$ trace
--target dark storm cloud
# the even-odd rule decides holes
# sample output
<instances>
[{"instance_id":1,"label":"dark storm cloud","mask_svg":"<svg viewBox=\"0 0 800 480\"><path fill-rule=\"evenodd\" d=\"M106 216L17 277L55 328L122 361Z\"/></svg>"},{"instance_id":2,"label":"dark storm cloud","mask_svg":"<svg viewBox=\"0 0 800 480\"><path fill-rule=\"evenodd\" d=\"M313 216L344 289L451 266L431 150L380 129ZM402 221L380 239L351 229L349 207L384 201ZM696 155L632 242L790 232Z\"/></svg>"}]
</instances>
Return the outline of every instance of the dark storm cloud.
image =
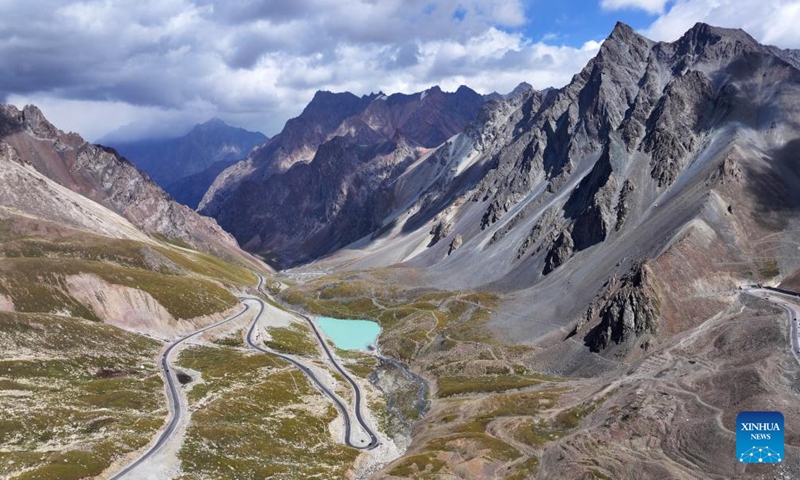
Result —
<instances>
[{"instance_id":1,"label":"dark storm cloud","mask_svg":"<svg viewBox=\"0 0 800 480\"><path fill-rule=\"evenodd\" d=\"M0 96L49 103L53 111L64 112L69 102L92 102L94 115L104 105L113 110L119 122L162 116L161 121L215 115L275 134L288 116L297 114L317 89L348 90L361 94L376 91L420 91L437 82L445 86L466 83L483 90L504 89L524 80L542 56L518 54L531 46L523 36L498 29L521 25L525 20L521 0L264 0L234 1L212 0L31 0L15 2L0 0ZM554 75L567 78L576 63L585 61L586 54L567 64L556 62ZM88 114L81 124L111 129L119 125L104 125L105 118L91 119ZM565 57L575 50L552 54ZM66 119L80 118L80 111Z\"/></svg>"},{"instance_id":2,"label":"dark storm cloud","mask_svg":"<svg viewBox=\"0 0 800 480\"><path fill-rule=\"evenodd\" d=\"M228 66L238 69L252 69L260 58L264 55L269 52L280 50L281 47L285 47L288 42L270 37L266 32L248 31L240 34L236 35L229 48L224 54L224 59Z\"/></svg>"},{"instance_id":3,"label":"dark storm cloud","mask_svg":"<svg viewBox=\"0 0 800 480\"><path fill-rule=\"evenodd\" d=\"M162 28L163 24L150 15L142 14L134 30L116 30L114 25L103 25L104 18L92 19L92 4L82 4L80 9L71 12L44 1L43 7L29 23L25 17L31 14L30 4L20 9L0 4L0 12L4 20L0 25L0 58L4 66L0 81L0 89L17 94L40 92L52 92L72 98L112 100L122 100L136 104L160 104L177 105L186 98L176 94L175 79L177 72L173 72L171 82L164 84L158 80L165 77L161 72L169 63L164 61L178 38L147 37L146 31Z\"/></svg>"},{"instance_id":4,"label":"dark storm cloud","mask_svg":"<svg viewBox=\"0 0 800 480\"><path fill-rule=\"evenodd\" d=\"M429 1L381 1L265 0L255 1L183 0L114 2L108 1L64 2L35 0L0 4L0 57L5 67L0 82L0 90L20 94L47 92L88 100L117 100L140 105L156 105L174 109L193 97L212 99L214 87L209 81L226 66L236 70L253 70L263 56L275 53L300 57L313 56L311 63L319 63L320 58L332 63L337 61L335 51L343 45L354 46L364 44L388 46L401 42L394 60L385 63L388 68L405 68L418 64L416 45L406 43L409 37L432 40L465 37L488 28L492 19L485 18L467 22L453 18L453 13L469 11L460 1L440 2L434 9ZM301 88L312 88L314 79L291 83ZM294 71L284 77L292 78L303 72Z\"/></svg>"},{"instance_id":5,"label":"dark storm cloud","mask_svg":"<svg viewBox=\"0 0 800 480\"><path fill-rule=\"evenodd\" d=\"M257 24L250 25L230 34L226 43L221 49L223 57L228 66L238 69L252 69L263 56L273 53L280 53L285 55L304 56L319 54L330 57L336 46L335 42L319 34L315 28L307 23L287 25L274 25L262 20Z\"/></svg>"},{"instance_id":6,"label":"dark storm cloud","mask_svg":"<svg viewBox=\"0 0 800 480\"><path fill-rule=\"evenodd\" d=\"M268 20L275 23L279 23L299 19L307 18L314 15L321 7L320 3L312 0L216 0L206 0L198 2L199 6L213 6L214 17L222 23L237 25L262 20Z\"/></svg>"}]
</instances>

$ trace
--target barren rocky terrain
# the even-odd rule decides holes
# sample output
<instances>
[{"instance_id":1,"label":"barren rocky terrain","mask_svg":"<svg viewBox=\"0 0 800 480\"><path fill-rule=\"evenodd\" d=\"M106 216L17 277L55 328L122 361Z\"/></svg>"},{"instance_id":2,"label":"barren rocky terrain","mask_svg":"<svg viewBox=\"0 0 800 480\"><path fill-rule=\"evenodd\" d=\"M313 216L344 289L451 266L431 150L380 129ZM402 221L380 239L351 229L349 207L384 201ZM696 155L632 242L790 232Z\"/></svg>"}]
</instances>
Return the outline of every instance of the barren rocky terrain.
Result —
<instances>
[{"instance_id":1,"label":"barren rocky terrain","mask_svg":"<svg viewBox=\"0 0 800 480\"><path fill-rule=\"evenodd\" d=\"M738 286L759 283L795 288L800 277L797 144L800 137L800 61L797 52L761 45L744 32L698 24L674 42L653 42L619 23L594 58L564 88L536 91L524 85L508 95L485 98L468 89L396 96L319 93L305 111L251 156L220 174L201 205L250 250L266 255L277 266L297 265L276 275L245 252L213 220L181 206L116 153L55 129L35 107L1 109L0 138L0 399L8 418L0 420L0 475L19 478L106 476L151 441L167 414L155 363L161 343L151 337L170 341L240 310L242 294L256 295L265 272L269 315L254 331L264 351L251 350L243 340L245 320L191 341L177 356L182 399L192 414L167 452L167 476L183 478L688 478L792 478L800 476L799 365L791 351L789 317L773 304L745 295ZM314 315L375 320L382 328L376 352L333 351L365 392L368 420L381 436L380 448L363 452L344 445L344 421L323 391L351 406L354 392L323 354L310 328L288 309ZM743 410L779 410L786 416L786 462L776 466L739 464L735 458L735 416ZM323 386L317 390L304 372L314 372ZM268 353L278 352L298 361L296 366Z\"/></svg>"},{"instance_id":2,"label":"barren rocky terrain","mask_svg":"<svg viewBox=\"0 0 800 480\"><path fill-rule=\"evenodd\" d=\"M738 412L750 409L793 411L797 365L789 351L787 317L770 305L741 296L736 288L742 284L794 282L797 266L796 158L791 152L797 137L797 53L757 44L747 33L698 24L674 43L652 42L621 23L604 43L597 57L562 90L528 91L486 105L473 124L438 149L415 161L393 181L395 209L375 232L322 259L285 273L299 283L282 292L286 299L318 313L378 320L384 328L380 350L404 362L431 385L430 411L413 425L409 452L381 473L393 477L628 478L791 478L799 467L790 460L776 469L738 465L734 460L733 420ZM452 310L453 301L480 291L475 311ZM793 432L787 432L787 450L798 448Z\"/></svg>"}]
</instances>

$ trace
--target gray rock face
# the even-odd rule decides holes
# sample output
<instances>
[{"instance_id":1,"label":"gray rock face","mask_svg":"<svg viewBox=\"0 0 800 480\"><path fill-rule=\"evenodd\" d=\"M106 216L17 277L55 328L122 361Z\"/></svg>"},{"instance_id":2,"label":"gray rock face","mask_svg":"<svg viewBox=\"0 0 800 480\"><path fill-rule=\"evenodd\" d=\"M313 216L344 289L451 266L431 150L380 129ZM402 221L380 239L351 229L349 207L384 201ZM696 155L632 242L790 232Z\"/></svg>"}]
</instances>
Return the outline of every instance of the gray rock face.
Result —
<instances>
[{"instance_id":1,"label":"gray rock face","mask_svg":"<svg viewBox=\"0 0 800 480\"><path fill-rule=\"evenodd\" d=\"M431 238L429 246L432 246L442 240L449 235L452 231L453 225L445 218L440 218L431 230L430 232ZM438 217L443 217L443 215L439 215Z\"/></svg>"},{"instance_id":2,"label":"gray rock face","mask_svg":"<svg viewBox=\"0 0 800 480\"><path fill-rule=\"evenodd\" d=\"M463 240L461 236L457 234L450 243L448 251L448 255L452 254L455 251L459 248L460 248L463 243Z\"/></svg>"},{"instance_id":3,"label":"gray rock face","mask_svg":"<svg viewBox=\"0 0 800 480\"><path fill-rule=\"evenodd\" d=\"M630 179L626 179L620 191L619 199L616 208L617 217L614 229L618 231L623 227L628 215L632 208L631 199L635 191L635 184Z\"/></svg>"},{"instance_id":4,"label":"gray rock face","mask_svg":"<svg viewBox=\"0 0 800 480\"><path fill-rule=\"evenodd\" d=\"M20 163L30 165L43 175L63 186L106 207L120 215L147 234L158 234L170 239L181 240L197 249L229 257L241 255L235 240L217 225L212 219L202 216L173 200L144 174L110 148L87 143L77 134L65 134L48 122L39 109L33 106L26 106L21 112L11 105L3 105L0 110L1 139L7 150L13 150L13 156Z\"/></svg>"},{"instance_id":5,"label":"gray rock face","mask_svg":"<svg viewBox=\"0 0 800 480\"><path fill-rule=\"evenodd\" d=\"M784 78L797 77L797 69L785 66L789 53L762 46L742 31L721 29L699 24L674 43L658 43L645 39L623 24L618 24L595 58L564 89L517 98L516 103L500 100L495 110L513 109L504 122L492 123L490 108L480 115L473 130L482 130L474 150L490 153L494 166L476 187L472 200L485 204L479 227L485 231L503 219L503 227L495 229L490 243L497 243L538 210L538 205L565 192L561 221L551 219L546 231L539 220L517 250L519 258L548 231L555 231L545 248L542 274L548 274L575 254L606 240L612 232L621 230L642 193L635 186L644 180L650 196L671 186L719 127L753 116L743 104L741 83L750 80L761 67L783 62ZM586 172L572 191L564 191L580 169ZM535 202L527 202L538 185L546 189ZM649 179L640 179L641 161L649 165Z\"/></svg>"},{"instance_id":6,"label":"gray rock face","mask_svg":"<svg viewBox=\"0 0 800 480\"><path fill-rule=\"evenodd\" d=\"M410 165L460 131L474 118L484 101L483 97L463 86L453 93L446 93L435 87L422 93L411 95L372 95L359 98L349 93L337 94L319 92L300 116L288 122L284 130L243 162L222 172L201 203L201 212L213 216L248 249L262 254L278 265L287 266L311 260L379 230L394 207L395 199L393 184Z\"/></svg>"},{"instance_id":7,"label":"gray rock face","mask_svg":"<svg viewBox=\"0 0 800 480\"><path fill-rule=\"evenodd\" d=\"M647 267L638 266L631 273L620 280L612 279L603 297L586 312L585 325L582 330L586 332L584 336L585 344L594 352L603 352L609 356L625 356L629 350L638 344L641 348L646 348L646 336L657 335L659 326L658 297L650 281Z\"/></svg>"},{"instance_id":8,"label":"gray rock face","mask_svg":"<svg viewBox=\"0 0 800 480\"><path fill-rule=\"evenodd\" d=\"M763 212L797 207L797 170L794 151L800 139L800 64L797 53L760 45L744 32L698 24L674 43L652 42L619 23L594 58L562 89L538 92L522 88L513 98L493 97L466 129L393 180L392 198L399 199L373 235L381 240L372 244L367 237L343 257L348 268L368 268L399 263L424 270L428 282L447 288L491 288L511 293L515 302L498 329L534 339L569 331L606 290L610 277L631 278L625 299L620 298L602 313L605 324L593 343L598 350L613 348L617 338L631 338L627 332L634 314L646 314L646 300L633 291L647 288L635 280L635 266L663 255L682 234L696 228L740 246L737 238L747 235L746 228L718 223L742 214L740 205L757 206ZM772 215L768 228L779 229L785 217ZM720 190L733 184L738 189L725 199ZM449 248L456 235L462 240L457 251ZM649 326L642 331L634 320L633 333L650 332ZM328 266L338 261L335 256L324 261ZM533 317L538 321L526 323L519 319ZM747 256L746 248L735 254Z\"/></svg>"},{"instance_id":9,"label":"gray rock face","mask_svg":"<svg viewBox=\"0 0 800 480\"><path fill-rule=\"evenodd\" d=\"M559 234L547 252L543 273L545 275L550 273L566 262L574 251L574 244L571 233L566 231Z\"/></svg>"}]
</instances>

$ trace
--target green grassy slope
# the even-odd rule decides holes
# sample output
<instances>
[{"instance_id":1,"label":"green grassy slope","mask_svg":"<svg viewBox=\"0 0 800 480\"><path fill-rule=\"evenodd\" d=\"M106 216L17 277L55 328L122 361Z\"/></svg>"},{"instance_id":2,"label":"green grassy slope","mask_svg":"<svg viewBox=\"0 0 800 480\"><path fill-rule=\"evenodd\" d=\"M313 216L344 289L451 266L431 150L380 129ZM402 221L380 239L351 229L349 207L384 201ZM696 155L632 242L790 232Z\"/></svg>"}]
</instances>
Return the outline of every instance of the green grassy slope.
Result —
<instances>
[{"instance_id":1,"label":"green grassy slope","mask_svg":"<svg viewBox=\"0 0 800 480\"><path fill-rule=\"evenodd\" d=\"M0 221L0 294L10 299L16 311L46 313L65 313L76 317L98 320L96 314L69 294L65 281L68 276L80 274L92 274L109 283L139 289L151 295L175 318L186 319L223 311L236 305L238 301L228 288L254 285L258 279L248 269L205 254L178 247L166 242L150 244L129 240L114 239L66 229L47 223L13 218Z\"/></svg>"},{"instance_id":2,"label":"green grassy slope","mask_svg":"<svg viewBox=\"0 0 800 480\"><path fill-rule=\"evenodd\" d=\"M0 477L24 479L75 479L98 475L117 457L144 447L162 424L167 414L163 401L163 387L154 359L160 347L159 342L104 324L80 319L49 315L0 312L0 412Z\"/></svg>"},{"instance_id":3,"label":"green grassy slope","mask_svg":"<svg viewBox=\"0 0 800 480\"><path fill-rule=\"evenodd\" d=\"M190 393L190 407L195 408L184 445L179 454L185 479L243 478L318 479L345 478L358 454L357 450L343 446L330 435L328 425L337 415L335 408L315 391L307 377L288 364L272 356L242 351L231 346L197 347L182 351L178 364L200 372L204 382L194 386Z\"/></svg>"}]
</instances>

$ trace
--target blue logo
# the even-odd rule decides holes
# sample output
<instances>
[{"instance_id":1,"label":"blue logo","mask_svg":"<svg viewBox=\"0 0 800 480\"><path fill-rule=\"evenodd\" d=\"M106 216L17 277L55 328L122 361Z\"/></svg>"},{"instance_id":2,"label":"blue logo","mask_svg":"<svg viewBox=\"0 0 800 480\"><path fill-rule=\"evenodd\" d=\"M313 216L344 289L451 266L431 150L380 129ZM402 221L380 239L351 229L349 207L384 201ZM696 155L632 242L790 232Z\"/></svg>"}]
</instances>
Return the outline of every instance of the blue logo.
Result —
<instances>
[{"instance_id":1,"label":"blue logo","mask_svg":"<svg viewBox=\"0 0 800 480\"><path fill-rule=\"evenodd\" d=\"M784 416L779 412L742 412L737 415L736 438L736 453L738 461L745 463L781 463L784 458Z\"/></svg>"}]
</instances>

